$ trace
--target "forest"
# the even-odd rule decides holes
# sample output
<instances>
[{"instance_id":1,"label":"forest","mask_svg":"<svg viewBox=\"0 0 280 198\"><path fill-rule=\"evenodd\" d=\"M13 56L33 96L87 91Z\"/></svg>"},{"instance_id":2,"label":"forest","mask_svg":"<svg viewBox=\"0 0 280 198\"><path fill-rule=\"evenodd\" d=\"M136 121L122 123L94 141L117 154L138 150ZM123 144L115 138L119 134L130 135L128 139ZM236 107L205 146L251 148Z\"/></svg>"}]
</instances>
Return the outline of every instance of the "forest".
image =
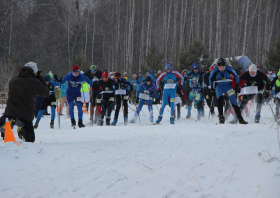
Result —
<instances>
[{"instance_id":1,"label":"forest","mask_svg":"<svg viewBox=\"0 0 280 198\"><path fill-rule=\"evenodd\" d=\"M164 69L164 62L171 62L175 69L182 70L191 66L182 63L181 58L191 59L193 55L187 52L192 48L198 49L194 58L202 65L209 66L215 58L223 57L248 56L252 62L266 69L276 69L271 64L267 64L267 52L276 45L276 41L280 31L280 0L274 0L0 0L0 71L4 77L0 79L4 81L17 74L19 68L27 62L32 61L38 63L38 68L45 73L51 70L62 77L69 72L74 64L80 65L83 70L88 70L91 64L96 64L100 70L106 69L110 71L125 71L131 74L144 69Z\"/></svg>"}]
</instances>

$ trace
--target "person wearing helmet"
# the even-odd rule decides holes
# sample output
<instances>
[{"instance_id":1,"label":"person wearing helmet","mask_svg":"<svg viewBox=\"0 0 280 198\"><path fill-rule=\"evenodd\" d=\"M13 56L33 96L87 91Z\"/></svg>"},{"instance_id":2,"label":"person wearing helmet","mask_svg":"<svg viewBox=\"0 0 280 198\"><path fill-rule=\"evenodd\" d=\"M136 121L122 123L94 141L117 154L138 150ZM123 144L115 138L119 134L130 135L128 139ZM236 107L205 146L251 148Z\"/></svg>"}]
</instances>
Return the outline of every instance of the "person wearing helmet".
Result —
<instances>
[{"instance_id":1,"label":"person wearing helmet","mask_svg":"<svg viewBox=\"0 0 280 198\"><path fill-rule=\"evenodd\" d=\"M102 76L102 71L98 70L96 65L91 65L89 70L83 74L91 80L92 80L91 93L91 101L90 116L92 121L94 114L94 107L96 107L95 119L95 123L100 119L101 113L101 96L100 92L102 91L102 88L100 84L100 80ZM88 109L88 106L87 107Z\"/></svg>"},{"instance_id":2,"label":"person wearing helmet","mask_svg":"<svg viewBox=\"0 0 280 198\"><path fill-rule=\"evenodd\" d=\"M172 66L171 63L166 63L165 66L165 71L157 78L156 83L157 90L161 90L160 89L159 85L161 80L164 80L163 99L162 106L160 110L160 114L157 119L156 122L158 124L160 123L163 117L163 114L165 106L168 104L168 99L170 96L170 102L171 112L170 123L173 124L174 124L174 116L175 104L176 96L177 82L176 84L177 78L180 80L180 90L182 90L183 82L184 81L183 77L178 71L172 70Z\"/></svg>"},{"instance_id":3,"label":"person wearing helmet","mask_svg":"<svg viewBox=\"0 0 280 198\"><path fill-rule=\"evenodd\" d=\"M275 89L275 95L274 93L273 97L275 101L276 107L276 114L275 112L276 119L279 119L279 115L280 99L280 68L278 72L276 75L276 76L271 83L271 87L273 87L274 85Z\"/></svg>"},{"instance_id":4,"label":"person wearing helmet","mask_svg":"<svg viewBox=\"0 0 280 198\"><path fill-rule=\"evenodd\" d=\"M256 108L255 123L259 123L261 115L260 116L262 105L263 91L265 87L265 81L267 90L271 90L271 82L269 78L263 73L262 72L257 70L257 66L255 64L251 64L249 68L249 71L246 72L240 76L240 81L246 80L246 87L255 86L257 86L257 89L258 93L254 93L250 94L251 93L245 93L242 99L242 101L240 107L240 111L242 114L242 110L246 107L249 100L254 98L255 97L257 105ZM235 119L231 122L234 123Z\"/></svg>"},{"instance_id":5,"label":"person wearing helmet","mask_svg":"<svg viewBox=\"0 0 280 198\"><path fill-rule=\"evenodd\" d=\"M224 92L231 102L236 114L237 118L238 119L240 124L248 124L248 122L244 121L237 103L235 94L240 92L238 76L234 69L231 67L226 65L226 61L222 58L218 59L218 67L215 67L211 73L209 79L209 84L211 88L212 95L216 94L218 106L219 118L219 123L224 124L225 120L223 113L223 106L224 102L223 93L224 95ZM231 87L230 78L230 74L234 75L235 83L235 93L232 86Z\"/></svg>"},{"instance_id":6,"label":"person wearing helmet","mask_svg":"<svg viewBox=\"0 0 280 198\"><path fill-rule=\"evenodd\" d=\"M140 113L145 102L147 101L150 118L150 122L153 123L153 109L152 105L153 101L153 94L155 91L156 97L157 99L158 97L157 90L155 85L152 81L151 77L150 76L146 76L145 78L145 82L141 84L141 88L140 89L137 93L137 97L140 98L139 104L135 112L134 117L130 122L133 123L135 123Z\"/></svg>"},{"instance_id":7,"label":"person wearing helmet","mask_svg":"<svg viewBox=\"0 0 280 198\"><path fill-rule=\"evenodd\" d=\"M124 124L126 125L128 121L128 95L127 88L130 84L127 82L125 78L122 78L120 73L118 71L115 75L115 84L114 82L115 89L116 107L114 117L114 121L110 124L114 126L117 124L118 119L119 111L121 107L121 103L123 103L123 108L124 108L123 112L124 118Z\"/></svg>"},{"instance_id":8,"label":"person wearing helmet","mask_svg":"<svg viewBox=\"0 0 280 198\"><path fill-rule=\"evenodd\" d=\"M197 109L197 120L200 120L202 109L203 108L202 101L202 95L201 91L202 87L202 74L200 70L199 71L199 66L197 63L193 63L192 66L192 70L187 73L184 77L184 80L186 80L189 82L190 90L186 93L187 105L188 113L186 117L187 119L190 118L191 114L192 103L193 101L195 102L195 106Z\"/></svg>"},{"instance_id":9,"label":"person wearing helmet","mask_svg":"<svg viewBox=\"0 0 280 198\"><path fill-rule=\"evenodd\" d=\"M79 118L78 124L79 128L84 127L86 126L83 123L83 119L82 102L81 93L80 89L83 82L84 81L91 85L92 85L92 81L82 74L80 74L80 68L78 65L74 65L72 69L72 73L67 74L62 80L61 83L62 84L67 81L68 81L67 98L67 99L69 106L69 112L71 120L72 127L74 127L75 129L76 123L74 115L74 102L75 100L78 110L78 120Z\"/></svg>"},{"instance_id":10,"label":"person wearing helmet","mask_svg":"<svg viewBox=\"0 0 280 198\"><path fill-rule=\"evenodd\" d=\"M107 70L104 70L102 73L102 77L100 81L101 86L102 88L102 92L100 93L102 96L101 105L102 109L100 119L98 125L102 126L105 115L106 113L106 125L110 125L111 113L112 112L115 98L114 89L114 83L115 81L110 78Z\"/></svg>"}]
</instances>

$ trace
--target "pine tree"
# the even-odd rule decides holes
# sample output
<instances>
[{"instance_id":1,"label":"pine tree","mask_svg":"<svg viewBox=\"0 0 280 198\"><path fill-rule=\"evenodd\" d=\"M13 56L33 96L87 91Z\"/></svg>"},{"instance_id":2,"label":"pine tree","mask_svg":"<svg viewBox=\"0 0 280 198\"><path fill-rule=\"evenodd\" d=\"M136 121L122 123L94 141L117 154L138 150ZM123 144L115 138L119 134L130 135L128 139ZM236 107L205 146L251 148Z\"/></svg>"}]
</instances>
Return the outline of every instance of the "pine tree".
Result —
<instances>
[{"instance_id":1,"label":"pine tree","mask_svg":"<svg viewBox=\"0 0 280 198\"><path fill-rule=\"evenodd\" d=\"M147 71L151 72L152 70L156 70L156 71L164 68L163 61L164 56L163 54L158 52L157 46L153 41L152 43L145 58L144 64L141 65L141 71L146 73Z\"/></svg>"},{"instance_id":2,"label":"pine tree","mask_svg":"<svg viewBox=\"0 0 280 198\"><path fill-rule=\"evenodd\" d=\"M275 46L271 47L269 50L266 54L266 59L265 64L264 64L267 70L278 70L280 67L280 35L279 35L276 42Z\"/></svg>"},{"instance_id":3,"label":"pine tree","mask_svg":"<svg viewBox=\"0 0 280 198\"><path fill-rule=\"evenodd\" d=\"M188 51L185 51L180 54L179 59L180 66L179 67L181 70L186 69L192 69L192 65L193 63L197 63L201 66L205 66L208 67L210 66L212 62L209 56L209 54L207 50L205 48L202 42L195 40L190 45Z\"/></svg>"}]
</instances>

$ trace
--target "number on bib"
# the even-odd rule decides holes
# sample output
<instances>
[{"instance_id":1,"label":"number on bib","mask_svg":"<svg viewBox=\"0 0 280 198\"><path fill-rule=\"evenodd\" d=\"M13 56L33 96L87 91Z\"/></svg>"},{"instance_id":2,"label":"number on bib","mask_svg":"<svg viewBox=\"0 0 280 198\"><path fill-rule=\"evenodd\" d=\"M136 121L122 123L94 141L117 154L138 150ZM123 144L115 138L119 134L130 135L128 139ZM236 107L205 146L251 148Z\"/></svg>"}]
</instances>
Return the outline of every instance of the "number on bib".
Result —
<instances>
[{"instance_id":1,"label":"number on bib","mask_svg":"<svg viewBox=\"0 0 280 198\"><path fill-rule=\"evenodd\" d=\"M231 89L227 91L227 93L229 97L233 95L234 93L235 95L235 93L233 89Z\"/></svg>"},{"instance_id":2,"label":"number on bib","mask_svg":"<svg viewBox=\"0 0 280 198\"><path fill-rule=\"evenodd\" d=\"M195 100L200 100L200 94L196 94Z\"/></svg>"},{"instance_id":3,"label":"number on bib","mask_svg":"<svg viewBox=\"0 0 280 198\"><path fill-rule=\"evenodd\" d=\"M114 97L110 97L109 100L110 101L114 101Z\"/></svg>"},{"instance_id":4,"label":"number on bib","mask_svg":"<svg viewBox=\"0 0 280 198\"><path fill-rule=\"evenodd\" d=\"M124 100L128 100L128 96L124 96Z\"/></svg>"},{"instance_id":5,"label":"number on bib","mask_svg":"<svg viewBox=\"0 0 280 198\"><path fill-rule=\"evenodd\" d=\"M56 104L56 102L51 102L51 106L57 105Z\"/></svg>"},{"instance_id":6,"label":"number on bib","mask_svg":"<svg viewBox=\"0 0 280 198\"><path fill-rule=\"evenodd\" d=\"M97 101L96 99L97 103L101 103L101 99L97 99Z\"/></svg>"},{"instance_id":7,"label":"number on bib","mask_svg":"<svg viewBox=\"0 0 280 198\"><path fill-rule=\"evenodd\" d=\"M77 102L82 102L82 98L81 97L77 97Z\"/></svg>"},{"instance_id":8,"label":"number on bib","mask_svg":"<svg viewBox=\"0 0 280 198\"><path fill-rule=\"evenodd\" d=\"M171 98L170 100L171 102L175 102L177 100L175 98Z\"/></svg>"}]
</instances>

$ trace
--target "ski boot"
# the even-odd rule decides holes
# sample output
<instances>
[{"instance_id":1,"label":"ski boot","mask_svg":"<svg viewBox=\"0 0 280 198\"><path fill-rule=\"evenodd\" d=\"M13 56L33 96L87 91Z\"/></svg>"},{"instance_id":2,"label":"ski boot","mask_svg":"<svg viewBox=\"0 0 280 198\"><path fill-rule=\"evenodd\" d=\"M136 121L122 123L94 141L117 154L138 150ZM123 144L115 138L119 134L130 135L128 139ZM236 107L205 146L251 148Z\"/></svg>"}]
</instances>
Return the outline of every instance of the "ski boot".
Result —
<instances>
[{"instance_id":1,"label":"ski boot","mask_svg":"<svg viewBox=\"0 0 280 198\"><path fill-rule=\"evenodd\" d=\"M118 120L114 118L113 122L110 124L114 126L116 125Z\"/></svg>"},{"instance_id":2,"label":"ski boot","mask_svg":"<svg viewBox=\"0 0 280 198\"><path fill-rule=\"evenodd\" d=\"M50 128L53 129L54 129L54 120L51 120L50 124Z\"/></svg>"},{"instance_id":3,"label":"ski boot","mask_svg":"<svg viewBox=\"0 0 280 198\"><path fill-rule=\"evenodd\" d=\"M130 120L130 123L135 123L137 119L137 116L134 116L132 120Z\"/></svg>"},{"instance_id":4,"label":"ski boot","mask_svg":"<svg viewBox=\"0 0 280 198\"><path fill-rule=\"evenodd\" d=\"M159 115L157 121L156 119L156 124L159 124L162 120L163 116L161 115Z\"/></svg>"},{"instance_id":5,"label":"ski boot","mask_svg":"<svg viewBox=\"0 0 280 198\"><path fill-rule=\"evenodd\" d=\"M181 116L179 115L181 114L177 114L177 120L179 120Z\"/></svg>"},{"instance_id":6,"label":"ski boot","mask_svg":"<svg viewBox=\"0 0 280 198\"><path fill-rule=\"evenodd\" d=\"M242 118L244 117L239 117L238 120L239 120L239 124L248 124L248 122L247 122Z\"/></svg>"},{"instance_id":7,"label":"ski boot","mask_svg":"<svg viewBox=\"0 0 280 198\"><path fill-rule=\"evenodd\" d=\"M124 125L127 125L128 121L128 116L124 116Z\"/></svg>"},{"instance_id":8,"label":"ski boot","mask_svg":"<svg viewBox=\"0 0 280 198\"><path fill-rule=\"evenodd\" d=\"M198 114L197 116L197 120L198 122L201 118L201 115Z\"/></svg>"},{"instance_id":9,"label":"ski boot","mask_svg":"<svg viewBox=\"0 0 280 198\"><path fill-rule=\"evenodd\" d=\"M80 118L78 122L78 127L80 128L85 127L85 126Z\"/></svg>"},{"instance_id":10,"label":"ski boot","mask_svg":"<svg viewBox=\"0 0 280 198\"><path fill-rule=\"evenodd\" d=\"M36 121L34 125L34 129L37 129L38 127L39 122Z\"/></svg>"},{"instance_id":11,"label":"ski boot","mask_svg":"<svg viewBox=\"0 0 280 198\"><path fill-rule=\"evenodd\" d=\"M217 116L219 117L219 122L220 124L224 124L225 120L224 116L222 115Z\"/></svg>"},{"instance_id":12,"label":"ski boot","mask_svg":"<svg viewBox=\"0 0 280 198\"><path fill-rule=\"evenodd\" d=\"M171 116L170 119L170 124L175 124L174 120L174 116Z\"/></svg>"},{"instance_id":13,"label":"ski boot","mask_svg":"<svg viewBox=\"0 0 280 198\"><path fill-rule=\"evenodd\" d=\"M71 128L72 126L75 130L76 124L76 122L74 118L71 118Z\"/></svg>"},{"instance_id":14,"label":"ski boot","mask_svg":"<svg viewBox=\"0 0 280 198\"><path fill-rule=\"evenodd\" d=\"M256 115L255 118L255 123L259 123L260 121L260 115Z\"/></svg>"},{"instance_id":15,"label":"ski boot","mask_svg":"<svg viewBox=\"0 0 280 198\"><path fill-rule=\"evenodd\" d=\"M97 124L97 125L102 126L103 126L103 119L100 118L100 119Z\"/></svg>"},{"instance_id":16,"label":"ski boot","mask_svg":"<svg viewBox=\"0 0 280 198\"><path fill-rule=\"evenodd\" d=\"M153 120L154 122L153 117L151 114L150 119L150 121L153 125Z\"/></svg>"},{"instance_id":17,"label":"ski boot","mask_svg":"<svg viewBox=\"0 0 280 198\"><path fill-rule=\"evenodd\" d=\"M188 120L191 116L191 113L188 113L186 117Z\"/></svg>"},{"instance_id":18,"label":"ski boot","mask_svg":"<svg viewBox=\"0 0 280 198\"><path fill-rule=\"evenodd\" d=\"M110 125L110 118L106 118L106 125Z\"/></svg>"}]
</instances>

